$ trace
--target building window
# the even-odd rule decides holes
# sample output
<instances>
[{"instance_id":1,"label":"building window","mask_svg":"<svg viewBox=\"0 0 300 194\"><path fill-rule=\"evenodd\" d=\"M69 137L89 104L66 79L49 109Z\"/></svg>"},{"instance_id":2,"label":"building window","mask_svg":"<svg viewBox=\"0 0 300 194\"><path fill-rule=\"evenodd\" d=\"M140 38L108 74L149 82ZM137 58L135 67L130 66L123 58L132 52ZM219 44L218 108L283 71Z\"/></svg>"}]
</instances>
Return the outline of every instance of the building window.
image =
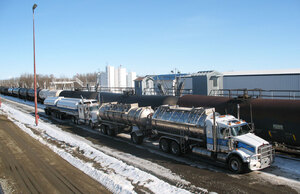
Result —
<instances>
[{"instance_id":1,"label":"building window","mask_svg":"<svg viewBox=\"0 0 300 194\"><path fill-rule=\"evenodd\" d=\"M218 79L219 78L215 77L213 78L212 79L213 83L213 87L218 87Z\"/></svg>"}]
</instances>

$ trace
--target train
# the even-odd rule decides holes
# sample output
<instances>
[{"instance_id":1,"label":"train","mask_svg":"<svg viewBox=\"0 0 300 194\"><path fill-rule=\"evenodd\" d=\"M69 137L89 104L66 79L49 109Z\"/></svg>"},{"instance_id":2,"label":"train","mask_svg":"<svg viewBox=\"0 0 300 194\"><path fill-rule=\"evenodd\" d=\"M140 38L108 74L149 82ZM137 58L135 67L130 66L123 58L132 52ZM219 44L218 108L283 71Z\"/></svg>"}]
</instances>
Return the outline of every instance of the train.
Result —
<instances>
[{"instance_id":1,"label":"train","mask_svg":"<svg viewBox=\"0 0 300 194\"><path fill-rule=\"evenodd\" d=\"M39 89L38 87L37 92L37 101L40 103L44 103L44 100L48 97L54 97L61 96L65 97L78 98L97 99L98 94L97 92L83 91L79 91L61 90L57 90ZM0 88L0 92L1 94L20 98L25 100L34 101L34 90L33 88L5 87L1 86Z\"/></svg>"},{"instance_id":2,"label":"train","mask_svg":"<svg viewBox=\"0 0 300 194\"><path fill-rule=\"evenodd\" d=\"M300 100L258 99L251 98L243 96L244 97L234 98L215 96L189 95L185 95L181 97L169 96L160 96L148 95L142 96L123 94L104 92L76 91L58 90L38 90L38 102L43 103L46 97L50 96L55 97L59 96L61 97L76 98L97 99L100 104L109 102L130 103L138 103L139 107L149 106L153 109L165 104L172 105L177 105L185 107L213 107L221 114L229 114L239 116L245 119L255 130L255 134L269 141L294 149L300 149L300 121L299 117L300 113ZM28 100L33 100L34 96L33 89L0 87L1 94L13 96Z\"/></svg>"}]
</instances>

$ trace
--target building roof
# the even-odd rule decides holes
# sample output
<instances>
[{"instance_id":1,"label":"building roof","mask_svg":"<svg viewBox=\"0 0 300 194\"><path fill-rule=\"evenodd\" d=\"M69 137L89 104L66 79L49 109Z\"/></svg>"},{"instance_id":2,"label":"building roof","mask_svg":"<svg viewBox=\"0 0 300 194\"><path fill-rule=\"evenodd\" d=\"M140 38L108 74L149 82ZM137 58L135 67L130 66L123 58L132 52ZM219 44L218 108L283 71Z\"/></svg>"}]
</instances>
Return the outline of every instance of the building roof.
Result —
<instances>
[{"instance_id":1,"label":"building roof","mask_svg":"<svg viewBox=\"0 0 300 194\"><path fill-rule=\"evenodd\" d=\"M246 71L241 71L223 72L223 75L226 76L236 76L253 75L273 75L296 74L300 74L300 69L287 69L285 70L264 70Z\"/></svg>"},{"instance_id":2,"label":"building roof","mask_svg":"<svg viewBox=\"0 0 300 194\"><path fill-rule=\"evenodd\" d=\"M138 77L133 81L141 81L146 77Z\"/></svg>"},{"instance_id":3,"label":"building roof","mask_svg":"<svg viewBox=\"0 0 300 194\"><path fill-rule=\"evenodd\" d=\"M222 75L222 74L218 72L213 70L208 70L210 71L199 71L196 73L191 74L191 76L201 76L211 74L217 74Z\"/></svg>"}]
</instances>

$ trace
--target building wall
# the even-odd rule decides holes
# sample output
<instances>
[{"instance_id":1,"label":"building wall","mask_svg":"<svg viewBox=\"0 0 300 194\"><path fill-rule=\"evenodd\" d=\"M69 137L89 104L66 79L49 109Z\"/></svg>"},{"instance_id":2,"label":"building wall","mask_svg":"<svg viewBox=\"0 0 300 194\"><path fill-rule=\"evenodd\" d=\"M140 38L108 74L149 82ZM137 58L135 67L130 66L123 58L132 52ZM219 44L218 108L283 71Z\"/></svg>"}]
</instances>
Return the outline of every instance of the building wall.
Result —
<instances>
[{"instance_id":1,"label":"building wall","mask_svg":"<svg viewBox=\"0 0 300 194\"><path fill-rule=\"evenodd\" d=\"M255 89L257 88L265 90L300 90L300 74L296 74L292 75L291 74L289 75L251 75L229 76L224 75L224 89L245 89L243 88L251 89Z\"/></svg>"},{"instance_id":2,"label":"building wall","mask_svg":"<svg viewBox=\"0 0 300 194\"><path fill-rule=\"evenodd\" d=\"M212 90L216 90L223 89L223 76L221 76L218 74L212 73L207 75L207 94L205 95L210 95L210 94Z\"/></svg>"},{"instance_id":3,"label":"building wall","mask_svg":"<svg viewBox=\"0 0 300 194\"><path fill-rule=\"evenodd\" d=\"M205 75L201 76L196 76L192 77L193 93L194 94L204 95L208 95L207 92L208 87L207 86L207 76Z\"/></svg>"}]
</instances>

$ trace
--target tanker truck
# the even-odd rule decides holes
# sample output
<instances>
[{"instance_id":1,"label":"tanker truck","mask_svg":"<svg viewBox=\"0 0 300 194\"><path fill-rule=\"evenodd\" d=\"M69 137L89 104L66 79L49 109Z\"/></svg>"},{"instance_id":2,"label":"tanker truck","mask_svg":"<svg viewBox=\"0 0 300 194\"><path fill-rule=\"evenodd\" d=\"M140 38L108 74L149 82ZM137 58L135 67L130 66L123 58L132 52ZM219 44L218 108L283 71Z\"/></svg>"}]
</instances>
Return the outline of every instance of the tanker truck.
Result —
<instances>
[{"instance_id":1,"label":"tanker truck","mask_svg":"<svg viewBox=\"0 0 300 194\"><path fill-rule=\"evenodd\" d=\"M92 99L67 98L63 97L47 97L44 101L44 105L46 106L44 110L46 115L54 115L56 118L61 119L69 118L70 119L75 123L73 124L82 124L80 123L89 124L93 129L95 125L97 122L98 124L98 113L99 105L96 100Z\"/></svg>"},{"instance_id":2,"label":"tanker truck","mask_svg":"<svg viewBox=\"0 0 300 194\"><path fill-rule=\"evenodd\" d=\"M230 170L236 173L240 173L247 169L254 170L259 170L270 166L274 159L274 150L268 142L252 133L250 126L245 121L238 119L231 115L221 115L215 112L215 108L205 108L201 107L197 108L190 108L174 106L167 106L163 105L156 110L151 118L151 126L153 133L161 135L159 142L160 149L165 152L170 152L173 154L178 155L190 151L194 154L208 157L215 160L227 163Z\"/></svg>"},{"instance_id":3,"label":"tanker truck","mask_svg":"<svg viewBox=\"0 0 300 194\"><path fill-rule=\"evenodd\" d=\"M179 155L191 152L194 154L210 158L214 160L227 163L230 170L236 173L240 173L247 169L254 170L259 170L268 167L274 160L274 150L268 142L253 134L251 129L245 121L238 119L231 115L221 115L215 112L215 108L205 108L201 107L195 108L190 108L166 105L162 105L154 111L149 107L140 107L136 104L119 104L111 103L102 105L99 110L99 121L101 132L105 134L112 135L123 132L130 133L132 141L138 144L142 143L144 137L155 135L159 136L159 147L164 152L170 152L175 155Z\"/></svg>"}]
</instances>

